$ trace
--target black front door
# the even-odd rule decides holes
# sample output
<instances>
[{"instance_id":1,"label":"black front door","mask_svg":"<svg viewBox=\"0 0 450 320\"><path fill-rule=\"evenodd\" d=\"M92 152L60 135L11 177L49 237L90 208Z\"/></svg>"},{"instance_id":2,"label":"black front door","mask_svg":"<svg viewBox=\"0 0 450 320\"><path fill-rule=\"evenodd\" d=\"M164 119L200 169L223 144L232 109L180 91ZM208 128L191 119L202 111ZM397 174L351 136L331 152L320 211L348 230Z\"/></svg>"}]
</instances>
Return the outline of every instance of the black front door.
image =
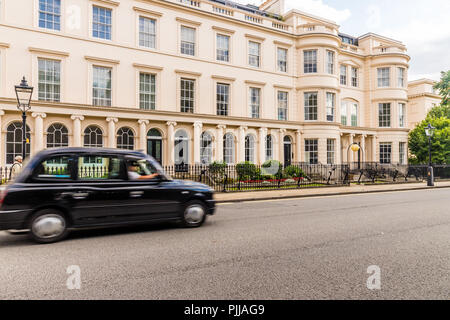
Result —
<instances>
[{"instance_id":1,"label":"black front door","mask_svg":"<svg viewBox=\"0 0 450 320\"><path fill-rule=\"evenodd\" d=\"M288 166L291 165L291 152L292 154L291 148L291 144L289 143L285 143L284 146L284 166Z\"/></svg>"},{"instance_id":2,"label":"black front door","mask_svg":"<svg viewBox=\"0 0 450 320\"><path fill-rule=\"evenodd\" d=\"M162 140L160 139L155 139L151 138L147 140L147 153L151 156L157 161L161 164L162 164Z\"/></svg>"}]
</instances>

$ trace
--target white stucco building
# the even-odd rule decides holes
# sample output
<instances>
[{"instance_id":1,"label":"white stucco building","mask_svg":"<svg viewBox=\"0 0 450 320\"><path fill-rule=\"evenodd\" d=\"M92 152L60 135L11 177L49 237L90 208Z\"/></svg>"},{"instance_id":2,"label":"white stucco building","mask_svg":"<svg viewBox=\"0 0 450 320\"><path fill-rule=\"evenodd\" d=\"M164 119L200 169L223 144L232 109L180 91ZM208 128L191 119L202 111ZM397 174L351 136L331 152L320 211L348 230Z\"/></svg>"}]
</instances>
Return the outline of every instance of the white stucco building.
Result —
<instances>
[{"instance_id":1,"label":"white stucco building","mask_svg":"<svg viewBox=\"0 0 450 320\"><path fill-rule=\"evenodd\" d=\"M341 34L337 23L299 11L282 12L283 4L280 0L267 1L258 8L220 0L1 0L0 8L0 165L11 164L15 154L21 154L21 116L16 107L14 88L24 75L35 90L28 120L31 155L44 148L60 146L95 146L141 149L155 157L164 164L209 162L220 159L232 164L243 161L261 163L268 159L276 159L282 162L338 163L357 160L357 154L347 153L348 147L353 142L361 144L360 160L402 163L407 162L407 136L410 124L408 98L415 98L424 89L414 86L414 92L408 93L408 53L402 42L371 33L356 37Z\"/></svg>"}]
</instances>

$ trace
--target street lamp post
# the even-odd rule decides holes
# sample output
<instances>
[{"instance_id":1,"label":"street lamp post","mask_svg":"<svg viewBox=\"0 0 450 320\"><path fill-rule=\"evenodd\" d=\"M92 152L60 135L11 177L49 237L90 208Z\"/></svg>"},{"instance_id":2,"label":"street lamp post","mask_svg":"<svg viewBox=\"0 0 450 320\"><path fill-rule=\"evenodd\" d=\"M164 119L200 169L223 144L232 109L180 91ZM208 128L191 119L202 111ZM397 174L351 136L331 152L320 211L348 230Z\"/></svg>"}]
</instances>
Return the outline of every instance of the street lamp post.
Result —
<instances>
[{"instance_id":1,"label":"street lamp post","mask_svg":"<svg viewBox=\"0 0 450 320\"><path fill-rule=\"evenodd\" d=\"M432 158L431 147L432 147L431 143L431 139L434 133L435 128L431 126L430 122L427 127L425 129L426 136L428 137L429 147L429 160L427 172L427 186L434 186L434 172L432 164Z\"/></svg>"},{"instance_id":2,"label":"street lamp post","mask_svg":"<svg viewBox=\"0 0 450 320\"><path fill-rule=\"evenodd\" d=\"M26 146L27 142L26 131L26 112L31 109L30 103L33 91L33 87L29 86L24 76L19 86L15 86L16 95L18 106L17 104L17 108L22 112L22 119L23 123L22 128L22 157L25 161L26 153Z\"/></svg>"}]
</instances>

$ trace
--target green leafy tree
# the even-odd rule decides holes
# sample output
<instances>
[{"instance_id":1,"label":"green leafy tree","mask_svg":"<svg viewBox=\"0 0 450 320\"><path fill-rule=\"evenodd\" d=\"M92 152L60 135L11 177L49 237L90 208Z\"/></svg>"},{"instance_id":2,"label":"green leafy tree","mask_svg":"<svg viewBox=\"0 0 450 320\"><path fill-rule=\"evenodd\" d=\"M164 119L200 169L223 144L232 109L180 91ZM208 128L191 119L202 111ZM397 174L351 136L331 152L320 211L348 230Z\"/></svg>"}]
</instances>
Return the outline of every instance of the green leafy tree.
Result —
<instances>
[{"instance_id":1,"label":"green leafy tree","mask_svg":"<svg viewBox=\"0 0 450 320\"><path fill-rule=\"evenodd\" d=\"M439 94L442 96L442 100L441 105L447 106L450 105L450 70L449 70L445 72L443 70L441 73L441 80L434 85L434 89L439 90Z\"/></svg>"},{"instance_id":2,"label":"green leafy tree","mask_svg":"<svg viewBox=\"0 0 450 320\"><path fill-rule=\"evenodd\" d=\"M409 160L410 163L416 164L421 163L425 164L428 163L429 155L429 143L428 138L425 133L425 128L430 124L436 128L433 137L431 138L432 146L432 162L436 164L450 164L450 125L449 106L437 106L432 108L425 119L412 130L409 134L409 148L412 156Z\"/></svg>"}]
</instances>

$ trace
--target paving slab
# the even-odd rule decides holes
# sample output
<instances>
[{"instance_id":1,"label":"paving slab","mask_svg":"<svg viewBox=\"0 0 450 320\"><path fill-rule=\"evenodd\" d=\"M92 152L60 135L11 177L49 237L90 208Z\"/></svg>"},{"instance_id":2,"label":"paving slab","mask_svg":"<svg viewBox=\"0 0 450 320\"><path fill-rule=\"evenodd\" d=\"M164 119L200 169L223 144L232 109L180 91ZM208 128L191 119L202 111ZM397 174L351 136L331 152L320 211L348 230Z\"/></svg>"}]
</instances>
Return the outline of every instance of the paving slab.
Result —
<instances>
[{"instance_id":1,"label":"paving slab","mask_svg":"<svg viewBox=\"0 0 450 320\"><path fill-rule=\"evenodd\" d=\"M244 192L215 193L215 198L218 203L224 203L248 201L253 201L277 199L283 199L309 197L339 195L363 193L385 192L400 191L435 188L450 188L450 181L440 181L435 183L435 187L428 187L426 182L414 183L385 184L371 185L357 185L353 184L349 186L331 187L304 188L284 190L267 190Z\"/></svg>"}]
</instances>

